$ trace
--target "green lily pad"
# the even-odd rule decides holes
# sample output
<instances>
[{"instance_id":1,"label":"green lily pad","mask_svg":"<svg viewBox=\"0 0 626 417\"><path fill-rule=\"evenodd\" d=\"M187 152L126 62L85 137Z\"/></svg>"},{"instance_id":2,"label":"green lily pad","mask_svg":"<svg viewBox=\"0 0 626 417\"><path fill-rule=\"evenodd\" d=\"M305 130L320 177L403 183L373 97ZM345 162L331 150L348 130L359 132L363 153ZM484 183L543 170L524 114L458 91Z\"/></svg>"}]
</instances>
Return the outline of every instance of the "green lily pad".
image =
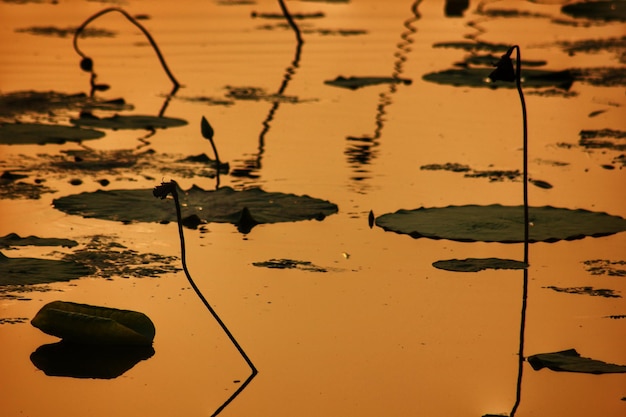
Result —
<instances>
[{"instance_id":1,"label":"green lily pad","mask_svg":"<svg viewBox=\"0 0 626 417\"><path fill-rule=\"evenodd\" d=\"M562 12L575 18L586 18L595 20L614 21L626 21L626 3L622 0L611 0L609 1L600 1L582 2L565 5L561 9Z\"/></svg>"},{"instance_id":2,"label":"green lily pad","mask_svg":"<svg viewBox=\"0 0 626 417\"><path fill-rule=\"evenodd\" d=\"M401 210L376 217L376 225L388 231L409 235L415 238L424 237L435 239L444 239L469 242L474 241L512 243L524 241L523 215L523 206L504 206L495 204L486 206L472 205L435 208L422 208L411 210ZM614 234L626 230L626 219L605 213L543 206L544 207L529 207L530 235L530 242L550 242L579 239L589 236L597 237Z\"/></svg>"},{"instance_id":3,"label":"green lily pad","mask_svg":"<svg viewBox=\"0 0 626 417\"><path fill-rule=\"evenodd\" d=\"M497 82L499 83L489 82L488 77L494 68L463 68L461 69L451 69L425 74L422 78L427 81L445 85L473 87L484 87L495 88L500 87L511 88L515 88L515 83ZM570 71L556 71L533 69L522 69L523 83L523 87L532 88L543 88L550 87L568 90L571 86L575 79L573 75Z\"/></svg>"},{"instance_id":4,"label":"green lily pad","mask_svg":"<svg viewBox=\"0 0 626 417\"><path fill-rule=\"evenodd\" d=\"M535 371L543 368L547 368L556 371L573 372L594 374L617 373L626 373L626 366L606 363L598 360L583 357L574 349L570 349L562 351L551 353L538 354L528 357L528 361Z\"/></svg>"},{"instance_id":5,"label":"green lily pad","mask_svg":"<svg viewBox=\"0 0 626 417\"><path fill-rule=\"evenodd\" d=\"M58 337L68 342L94 345L129 345L148 346L152 344L155 334L155 328L153 323L145 314L134 311L60 301L53 301L43 306L30 323L45 333Z\"/></svg>"},{"instance_id":6,"label":"green lily pad","mask_svg":"<svg viewBox=\"0 0 626 417\"><path fill-rule=\"evenodd\" d=\"M78 126L83 126L116 130L121 129L161 129L186 125L188 122L182 119L144 115L117 115L105 118L101 118L88 114L84 114L78 119L71 119L70 122Z\"/></svg>"},{"instance_id":7,"label":"green lily pad","mask_svg":"<svg viewBox=\"0 0 626 417\"><path fill-rule=\"evenodd\" d=\"M410 85L413 80L396 77L359 77L355 76L347 77L339 76L333 80L328 80L324 82L325 84L343 88L355 90L363 87L382 84L399 84Z\"/></svg>"},{"instance_id":8,"label":"green lily pad","mask_svg":"<svg viewBox=\"0 0 626 417\"><path fill-rule=\"evenodd\" d=\"M50 143L57 144L62 144L66 142L80 142L84 140L90 140L102 138L105 134L103 132L91 129L85 129L78 127L65 126L34 123L5 123L0 125L0 144L16 145L23 144L46 144Z\"/></svg>"},{"instance_id":9,"label":"green lily pad","mask_svg":"<svg viewBox=\"0 0 626 417\"><path fill-rule=\"evenodd\" d=\"M488 269L525 269L527 265L523 262L509 259L491 258L486 258L482 259L478 258L469 258L467 259L458 259L442 260L434 262L433 266L440 269L457 272L476 272Z\"/></svg>"},{"instance_id":10,"label":"green lily pad","mask_svg":"<svg viewBox=\"0 0 626 417\"><path fill-rule=\"evenodd\" d=\"M240 226L244 225L241 231L249 231L255 224L298 221L312 219L322 220L327 216L339 211L336 205L327 201L305 196L300 196L275 192L268 192L255 188L237 191L229 187L222 187L217 190L206 190L193 186L190 190L179 192L185 218L194 218L201 222L231 223ZM127 222L137 221L144 222L176 222L175 206L173 201L155 199L151 189L134 190L123 190L97 191L66 196L53 201L54 207L66 213L102 219Z\"/></svg>"},{"instance_id":11,"label":"green lily pad","mask_svg":"<svg viewBox=\"0 0 626 417\"><path fill-rule=\"evenodd\" d=\"M29 285L68 281L90 275L93 271L90 267L76 262L60 260L56 260L33 258L9 258L0 252L0 286L13 285Z\"/></svg>"}]
</instances>

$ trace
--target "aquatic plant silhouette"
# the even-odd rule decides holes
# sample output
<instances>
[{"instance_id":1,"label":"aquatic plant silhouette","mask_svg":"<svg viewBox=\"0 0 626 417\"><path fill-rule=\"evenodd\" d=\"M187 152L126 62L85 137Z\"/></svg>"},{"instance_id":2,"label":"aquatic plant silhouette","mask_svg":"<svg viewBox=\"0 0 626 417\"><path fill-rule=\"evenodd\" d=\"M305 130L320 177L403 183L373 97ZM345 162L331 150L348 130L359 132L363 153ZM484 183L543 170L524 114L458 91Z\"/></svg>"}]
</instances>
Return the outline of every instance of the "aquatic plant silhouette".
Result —
<instances>
[{"instance_id":1,"label":"aquatic plant silhouette","mask_svg":"<svg viewBox=\"0 0 626 417\"><path fill-rule=\"evenodd\" d=\"M140 24L137 20L124 10L116 7L112 7L101 10L84 21L76 30L74 34L73 43L74 50L81 56L80 68L84 71L90 73L90 85L91 87L90 96L93 96L96 91L105 91L110 87L106 84L100 84L96 83L97 75L93 69L94 65L94 60L82 52L78 46L78 39L81 34L89 23L106 14L112 12L117 12L121 14L138 28L139 28L146 37L154 50L165 72L174 86L170 94L171 97L179 88L180 84L170 70L156 43L150 34L144 26Z\"/></svg>"},{"instance_id":2,"label":"aquatic plant silhouette","mask_svg":"<svg viewBox=\"0 0 626 417\"><path fill-rule=\"evenodd\" d=\"M210 124L204 116L203 116L201 120L201 133L204 138L210 141L215 157L216 184L216 189L218 189L220 185L220 169L222 164L218 153L217 148L213 139L214 134L214 130Z\"/></svg>"},{"instance_id":3,"label":"aquatic plant silhouette","mask_svg":"<svg viewBox=\"0 0 626 417\"><path fill-rule=\"evenodd\" d=\"M218 323L224 332L251 369L251 373L248 377L239 387L211 416L216 416L231 402L239 395L252 380L258 372L256 368L250 359L223 321L204 296L192 278L189 272L186 261L186 253L180 202L178 194L178 184L173 180L167 182L163 182L153 189L153 195L158 198L164 199L171 194L173 198L176 210L177 221L181 250L181 261L185 275L196 294L213 317Z\"/></svg>"},{"instance_id":4,"label":"aquatic plant silhouette","mask_svg":"<svg viewBox=\"0 0 626 417\"><path fill-rule=\"evenodd\" d=\"M521 51L519 45L513 45L508 50L501 58L498 62L494 71L489 75L489 79L494 82L500 81L511 82L515 81L521 105L523 128L523 170L522 174L523 188L524 222L524 262L526 266L523 272L522 299L518 356L518 371L516 387L516 399L514 404L510 413L510 417L514 416L521 402L521 388L524 364L524 354L525 332L528 290L529 240L529 214L528 191L528 134L527 111L521 83ZM516 60L514 69L511 55L516 50Z\"/></svg>"}]
</instances>

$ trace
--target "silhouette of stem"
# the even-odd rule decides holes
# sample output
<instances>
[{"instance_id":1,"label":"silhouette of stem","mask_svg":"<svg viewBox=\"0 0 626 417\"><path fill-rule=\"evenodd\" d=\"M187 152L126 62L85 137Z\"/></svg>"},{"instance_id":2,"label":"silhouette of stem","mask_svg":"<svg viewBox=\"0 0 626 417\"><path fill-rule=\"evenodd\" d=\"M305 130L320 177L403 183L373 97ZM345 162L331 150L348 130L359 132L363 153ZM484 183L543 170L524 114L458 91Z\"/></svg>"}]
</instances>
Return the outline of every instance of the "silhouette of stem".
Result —
<instances>
[{"instance_id":1,"label":"silhouette of stem","mask_svg":"<svg viewBox=\"0 0 626 417\"><path fill-rule=\"evenodd\" d=\"M523 372L524 354L525 330L526 315L528 292L529 243L529 214L528 191L528 143L527 120L527 110L521 84L521 53L519 45L514 45L511 50L516 49L516 67L515 76L516 86L519 96L522 110L523 130L523 193L524 215L524 261L525 265L523 280L521 319L519 340L518 363L518 370L516 396L516 400L510 413L510 417L514 417L521 401L521 388Z\"/></svg>"},{"instance_id":2,"label":"silhouette of stem","mask_svg":"<svg viewBox=\"0 0 626 417\"><path fill-rule=\"evenodd\" d=\"M296 38L298 43L302 45L303 41L299 28L293 19L283 0L278 0L280 6L283 13L283 14L287 20L289 25L293 30L295 32Z\"/></svg>"},{"instance_id":3,"label":"silhouette of stem","mask_svg":"<svg viewBox=\"0 0 626 417\"><path fill-rule=\"evenodd\" d=\"M171 192L175 204L179 237L181 249L181 260L184 272L186 277L193 289L204 305L218 323L227 336L251 369L251 374L231 396L211 415L217 416L251 381L258 372L255 366L222 320L201 292L193 280L187 267L185 243L183 229L181 210L178 193L178 184L173 180L168 183L163 183L155 188L153 192L154 196L163 199Z\"/></svg>"},{"instance_id":4,"label":"silhouette of stem","mask_svg":"<svg viewBox=\"0 0 626 417\"><path fill-rule=\"evenodd\" d=\"M148 31L134 18L121 8L112 7L110 8L104 9L88 18L82 25L78 27L74 34L73 42L73 46L76 52L84 59L89 58L78 48L78 38L88 24L103 15L112 12L119 12L138 28L142 31L155 51L164 70L173 84L174 84L174 90L171 94L177 90L180 86L180 84L176 79L169 69L162 54L161 53L156 43ZM94 77L94 73L92 73L92 82Z\"/></svg>"}]
</instances>

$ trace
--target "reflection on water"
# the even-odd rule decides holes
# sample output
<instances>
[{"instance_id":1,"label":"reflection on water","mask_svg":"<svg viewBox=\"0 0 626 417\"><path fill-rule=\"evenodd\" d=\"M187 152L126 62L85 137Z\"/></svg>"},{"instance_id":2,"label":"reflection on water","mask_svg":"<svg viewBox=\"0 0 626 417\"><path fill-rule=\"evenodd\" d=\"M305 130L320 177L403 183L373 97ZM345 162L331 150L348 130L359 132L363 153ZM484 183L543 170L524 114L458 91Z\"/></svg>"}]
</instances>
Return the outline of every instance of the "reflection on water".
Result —
<instances>
[{"instance_id":1,"label":"reflection on water","mask_svg":"<svg viewBox=\"0 0 626 417\"><path fill-rule=\"evenodd\" d=\"M49 376L80 378L111 379L121 376L141 361L151 358L155 352L152 346L109 346L77 344L63 341L55 343L43 345L39 347L31 354L30 359L35 366Z\"/></svg>"},{"instance_id":2,"label":"reflection on water","mask_svg":"<svg viewBox=\"0 0 626 417\"><path fill-rule=\"evenodd\" d=\"M396 92L400 82L390 82L388 91L379 94L379 102L376 108L376 112L374 121L375 127L372 135L352 136L347 137L348 142L346 150L344 152L347 157L348 164L353 169L353 174L350 179L357 182L361 182L371 177L369 169L364 166L371 164L372 160L376 157L376 149L379 145L379 141L384 127L387 108L393 102L392 97ZM417 30L413 23L420 19L420 15L417 9L422 0L415 0L411 6L410 10L412 14L411 17L404 21L403 26L407 29L400 34L401 41L396 44L395 60L393 64L392 79L400 81L404 70L404 65L411 50L410 46L414 42L413 37ZM362 184L358 187L365 187Z\"/></svg>"},{"instance_id":3,"label":"reflection on water","mask_svg":"<svg viewBox=\"0 0 626 417\"><path fill-rule=\"evenodd\" d=\"M544 72L528 71L526 83L529 118L531 201L534 207L563 207L570 213L606 213L624 220L626 203L623 197L624 165L623 23L570 16L554 1L512 2L468 2L290 1L306 46L272 1L128 2L126 10L145 15L142 25L159 40L159 47L186 88L174 93L144 35L114 12L97 20L123 42L89 38L89 53L98 60L98 74L112 89L82 96L91 74L79 71L70 38L36 35L15 28L74 27L103 8L99 3L77 0L53 3L0 3L0 70L2 127L33 123L65 127L85 109L104 120L114 115L188 120L178 128L132 130L100 127L100 139L47 144L0 142L1 203L0 237L12 233L72 239L77 247L44 249L31 245L2 249L8 259L82 260L107 267L87 278L0 290L0 315L2 415L126 416L221 415L260 416L430 416L506 414L622 417L624 375L602 376L534 371L524 359L525 354L570 350L610 363L626 364L620 336L625 330L623 263L626 234L619 231L602 237L533 244L532 263L525 271L476 267L481 271L461 273L434 267L438 260L519 260L523 243L413 239L366 226L367 212L457 206L520 205L519 104L513 90L484 84L494 62L514 43L524 48L524 65ZM185 190L214 188L214 173L198 123L205 114L218 129L219 155L236 164L234 175L223 175L220 191L262 183L273 191L311 195L338 205L325 220L260 224L242 236L235 228L212 221L186 233L189 266L198 285L225 318L258 367L259 374L249 385L250 368L196 299L173 257L179 257L174 224L118 220L131 212L147 213L129 196L174 177ZM128 306L148 313L160 331L150 360L67 353L27 323L41 305L61 292L78 302ZM113 218L93 218L93 208L82 206L80 216L56 210L51 202L80 194L105 196L129 189L125 197L106 208L117 210ZM342 74L379 75L358 93L324 84ZM205 216L210 207L187 198L183 212ZM97 235L110 237L112 245L90 248L90 239ZM150 149L125 151L139 135ZM108 380L105 371L91 368L99 362L122 376ZM257 267L262 260L278 261L291 267ZM505 180L489 181L475 177L497 173ZM250 17L257 7L279 12ZM388 83L384 79L411 80L412 84ZM265 17L279 23L258 28ZM271 203L278 196L273 192L261 196ZM611 296L591 296L598 287ZM598 264L609 271L595 275ZM582 224L574 217L565 226ZM46 372L73 377L47 377ZM38 186L38 192L17 191Z\"/></svg>"}]
</instances>

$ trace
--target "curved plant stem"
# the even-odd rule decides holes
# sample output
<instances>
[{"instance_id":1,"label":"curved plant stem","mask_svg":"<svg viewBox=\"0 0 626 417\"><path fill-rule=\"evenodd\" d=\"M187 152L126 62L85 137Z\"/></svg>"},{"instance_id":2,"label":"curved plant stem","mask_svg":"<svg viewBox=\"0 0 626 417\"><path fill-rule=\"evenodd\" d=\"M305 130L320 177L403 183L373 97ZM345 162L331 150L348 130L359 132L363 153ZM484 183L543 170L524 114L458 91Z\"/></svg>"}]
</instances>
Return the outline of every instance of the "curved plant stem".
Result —
<instances>
[{"instance_id":1,"label":"curved plant stem","mask_svg":"<svg viewBox=\"0 0 626 417\"><path fill-rule=\"evenodd\" d=\"M255 376L258 372L255 366L222 320L214 309L203 295L193 280L187 267L186 258L186 253L183 229L181 210L178 194L178 184L173 180L160 186L162 193L158 191L159 187L155 188L154 194L156 197L165 198L168 192L172 194L175 204L178 228L181 250L181 260L184 272L186 277L193 289L204 305L218 323L227 336L251 369L251 374L240 386L211 416L216 416L235 398L242 392Z\"/></svg>"},{"instance_id":2,"label":"curved plant stem","mask_svg":"<svg viewBox=\"0 0 626 417\"><path fill-rule=\"evenodd\" d=\"M104 9L90 17L80 26L77 29L74 34L73 42L73 46L76 52L83 58L89 58L78 48L78 38L87 25L94 20L107 13L114 12L119 12L138 28L142 31L155 51L164 70L177 90L180 86L180 84L176 79L169 69L162 54L161 53L156 43L148 31L134 18L124 10L120 8L113 7L111 8Z\"/></svg>"}]
</instances>

